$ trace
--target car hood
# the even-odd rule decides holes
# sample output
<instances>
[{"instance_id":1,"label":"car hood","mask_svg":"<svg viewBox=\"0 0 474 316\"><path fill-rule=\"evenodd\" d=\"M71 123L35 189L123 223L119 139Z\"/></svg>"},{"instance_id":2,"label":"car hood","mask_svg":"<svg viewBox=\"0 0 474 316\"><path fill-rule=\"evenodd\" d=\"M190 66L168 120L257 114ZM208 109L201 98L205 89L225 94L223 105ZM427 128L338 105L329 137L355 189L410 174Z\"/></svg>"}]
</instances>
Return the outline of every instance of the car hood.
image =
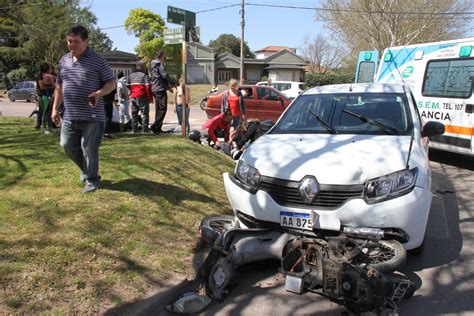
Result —
<instances>
[{"instance_id":1,"label":"car hood","mask_svg":"<svg viewBox=\"0 0 474 316\"><path fill-rule=\"evenodd\" d=\"M331 184L361 184L370 179L385 175L405 168L410 144L410 136L378 135L351 135L309 134L298 135L288 134L270 134L259 138L253 145L248 148L241 159L258 169L261 175L290 180L299 181L307 175L314 175L320 183Z\"/></svg>"}]
</instances>

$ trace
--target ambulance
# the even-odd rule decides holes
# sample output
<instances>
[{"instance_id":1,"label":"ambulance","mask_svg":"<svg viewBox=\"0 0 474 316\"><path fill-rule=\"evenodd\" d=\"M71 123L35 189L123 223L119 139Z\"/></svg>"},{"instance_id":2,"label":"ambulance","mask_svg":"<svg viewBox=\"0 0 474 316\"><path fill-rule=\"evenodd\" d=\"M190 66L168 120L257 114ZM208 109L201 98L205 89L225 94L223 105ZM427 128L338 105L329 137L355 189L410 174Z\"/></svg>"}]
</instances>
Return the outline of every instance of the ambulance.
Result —
<instances>
[{"instance_id":1,"label":"ambulance","mask_svg":"<svg viewBox=\"0 0 474 316\"><path fill-rule=\"evenodd\" d=\"M431 138L430 147L467 155L474 156L474 98L473 94L474 76L474 37L447 41L385 48L379 63L377 51L360 51L356 72L355 82L397 83L407 85L411 88L420 114L423 121L439 121L445 125L445 134Z\"/></svg>"}]
</instances>

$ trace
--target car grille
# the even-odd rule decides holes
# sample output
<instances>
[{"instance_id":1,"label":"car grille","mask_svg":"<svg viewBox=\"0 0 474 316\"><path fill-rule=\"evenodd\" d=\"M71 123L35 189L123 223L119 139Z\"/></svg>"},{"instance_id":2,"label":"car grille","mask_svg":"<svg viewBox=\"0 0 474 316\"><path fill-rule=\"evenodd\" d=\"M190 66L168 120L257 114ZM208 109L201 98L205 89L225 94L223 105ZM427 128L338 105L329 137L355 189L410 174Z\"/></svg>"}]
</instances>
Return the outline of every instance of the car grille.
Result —
<instances>
[{"instance_id":1,"label":"car grille","mask_svg":"<svg viewBox=\"0 0 474 316\"><path fill-rule=\"evenodd\" d=\"M260 180L260 189L268 193L277 204L285 206L293 206L309 208L315 207L334 209L340 206L350 199L357 198L362 198L363 192L363 185L335 185L319 184L319 191L316 197L311 204L303 202L299 191L300 181L292 181L262 176Z\"/></svg>"}]
</instances>

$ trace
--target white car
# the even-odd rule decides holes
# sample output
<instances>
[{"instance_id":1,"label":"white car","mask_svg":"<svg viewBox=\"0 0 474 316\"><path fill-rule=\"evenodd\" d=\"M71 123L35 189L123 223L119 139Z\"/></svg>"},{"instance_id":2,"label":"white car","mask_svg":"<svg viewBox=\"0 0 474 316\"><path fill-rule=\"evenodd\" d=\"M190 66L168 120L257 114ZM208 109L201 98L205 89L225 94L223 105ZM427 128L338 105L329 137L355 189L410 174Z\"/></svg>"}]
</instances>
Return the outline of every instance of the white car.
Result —
<instances>
[{"instance_id":1,"label":"white car","mask_svg":"<svg viewBox=\"0 0 474 316\"><path fill-rule=\"evenodd\" d=\"M376 236L400 241L407 250L419 247L423 242L432 199L431 186L431 172L427 150L428 136L441 135L445 128L440 122L429 122L423 125L411 92L407 86L388 84L345 84L316 87L302 93L286 110L272 129L249 147L238 161L234 174L224 173L225 190L240 227L264 227L295 231L312 237L321 232L337 234L342 232L365 236Z\"/></svg>"},{"instance_id":2,"label":"white car","mask_svg":"<svg viewBox=\"0 0 474 316\"><path fill-rule=\"evenodd\" d=\"M271 81L270 84L272 86L276 89L283 93L287 98L293 99L297 97L300 93L306 89L305 83L304 82L282 81ZM263 81L265 82L258 82L257 85L269 85L267 81Z\"/></svg>"}]
</instances>

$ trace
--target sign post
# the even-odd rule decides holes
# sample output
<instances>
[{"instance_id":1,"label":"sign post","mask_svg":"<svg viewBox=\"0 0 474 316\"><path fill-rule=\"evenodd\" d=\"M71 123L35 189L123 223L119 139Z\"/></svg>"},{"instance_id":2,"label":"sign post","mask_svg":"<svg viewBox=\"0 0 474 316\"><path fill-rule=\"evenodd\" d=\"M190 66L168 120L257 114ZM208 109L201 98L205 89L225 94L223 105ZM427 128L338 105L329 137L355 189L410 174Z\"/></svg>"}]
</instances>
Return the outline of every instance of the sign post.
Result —
<instances>
[{"instance_id":1,"label":"sign post","mask_svg":"<svg viewBox=\"0 0 474 316\"><path fill-rule=\"evenodd\" d=\"M187 61L187 48L186 42L189 41L189 30L192 30L192 34L196 35L197 32L195 27L196 21L196 16L194 12L170 6L168 6L167 13L167 22L182 25L184 28L176 29L172 29L168 32L164 32L165 38L165 44L178 44L180 40L182 44L182 74L184 86L186 87L186 83L187 71L186 67ZM181 128L183 137L187 137L186 115L188 103L186 96L186 88L181 92L183 93L182 102L182 121ZM194 36L191 40L195 40Z\"/></svg>"}]
</instances>

